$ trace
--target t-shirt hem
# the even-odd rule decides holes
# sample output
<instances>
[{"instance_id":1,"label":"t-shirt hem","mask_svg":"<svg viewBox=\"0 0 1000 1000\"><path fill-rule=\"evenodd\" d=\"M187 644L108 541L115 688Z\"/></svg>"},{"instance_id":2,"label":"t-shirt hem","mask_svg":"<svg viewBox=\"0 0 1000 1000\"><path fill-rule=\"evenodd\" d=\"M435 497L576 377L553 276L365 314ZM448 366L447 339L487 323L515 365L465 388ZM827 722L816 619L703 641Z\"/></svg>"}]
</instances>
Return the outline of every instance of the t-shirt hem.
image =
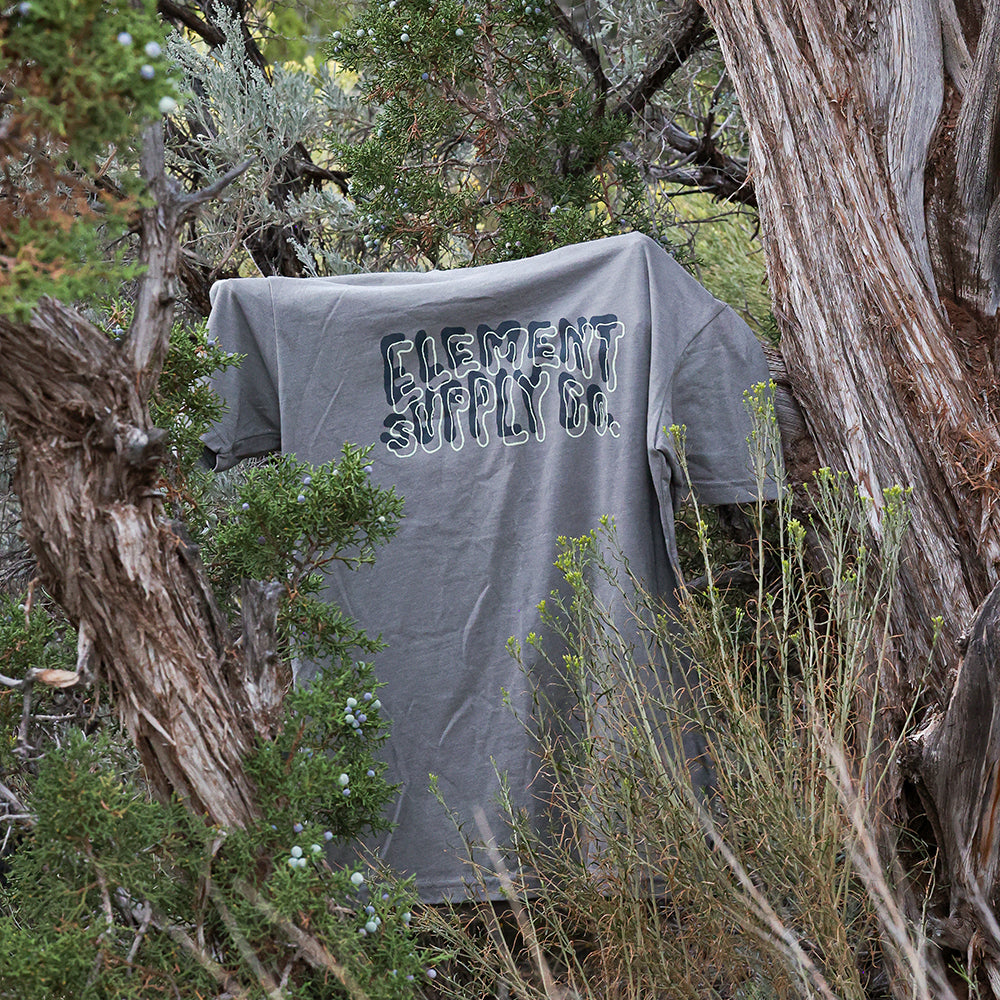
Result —
<instances>
[{"instance_id":1,"label":"t-shirt hem","mask_svg":"<svg viewBox=\"0 0 1000 1000\"><path fill-rule=\"evenodd\" d=\"M764 482L762 490L758 491L757 484L749 485L745 482L715 482L711 483L695 483L692 487L699 502L710 505L720 505L738 503L755 503L759 498L765 500L772 500L777 498L777 490L773 482Z\"/></svg>"},{"instance_id":2,"label":"t-shirt hem","mask_svg":"<svg viewBox=\"0 0 1000 1000\"><path fill-rule=\"evenodd\" d=\"M203 435L202 442L206 450L215 460L207 464L215 471L225 471L244 459L277 451L281 446L280 436L270 433L243 439L228 447L220 442L213 440L210 434Z\"/></svg>"}]
</instances>

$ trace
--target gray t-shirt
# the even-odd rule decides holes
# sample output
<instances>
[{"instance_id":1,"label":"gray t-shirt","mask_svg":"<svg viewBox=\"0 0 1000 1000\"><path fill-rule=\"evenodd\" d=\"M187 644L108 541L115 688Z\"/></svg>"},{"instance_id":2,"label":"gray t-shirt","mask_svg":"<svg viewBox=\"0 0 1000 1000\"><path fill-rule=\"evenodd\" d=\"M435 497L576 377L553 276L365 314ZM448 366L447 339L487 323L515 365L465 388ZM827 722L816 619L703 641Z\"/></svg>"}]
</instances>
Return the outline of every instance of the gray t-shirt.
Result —
<instances>
[{"instance_id":1,"label":"gray t-shirt","mask_svg":"<svg viewBox=\"0 0 1000 1000\"><path fill-rule=\"evenodd\" d=\"M686 490L667 428L685 424L689 475L702 503L750 501L755 487L748 466L745 389L769 377L762 351L749 329L650 239L632 234L559 249L531 259L452 271L301 279L279 277L225 280L213 286L210 332L224 349L247 355L241 367L219 375L216 385L229 410L204 441L223 469L250 455L279 450L316 464L334 460L344 442L374 444L372 476L406 498L400 531L371 567L332 575L330 599L390 645L374 660L392 733L387 745L388 779L402 785L391 819L397 827L376 845L382 857L400 873L414 874L425 901L460 895L466 870L459 834L427 788L432 772L449 807L470 823L475 806L482 806L499 832L495 768L506 775L515 805L540 818L545 806L530 788L539 763L520 720L532 716L531 685L505 649L506 640L539 630L537 604L561 583L554 562L557 535L581 536L611 514L632 568L652 591L670 599L677 584L672 565L675 500Z\"/></svg>"}]
</instances>

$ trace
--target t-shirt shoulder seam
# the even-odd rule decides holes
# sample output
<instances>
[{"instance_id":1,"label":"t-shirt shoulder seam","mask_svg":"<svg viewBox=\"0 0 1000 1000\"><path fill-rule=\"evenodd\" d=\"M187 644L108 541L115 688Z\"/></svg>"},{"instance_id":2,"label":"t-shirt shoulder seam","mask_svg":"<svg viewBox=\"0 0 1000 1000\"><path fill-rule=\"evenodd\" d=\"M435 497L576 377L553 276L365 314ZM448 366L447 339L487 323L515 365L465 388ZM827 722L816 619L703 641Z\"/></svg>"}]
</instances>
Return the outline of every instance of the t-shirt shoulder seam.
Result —
<instances>
[{"instance_id":1,"label":"t-shirt shoulder seam","mask_svg":"<svg viewBox=\"0 0 1000 1000\"><path fill-rule=\"evenodd\" d=\"M678 358L678 362L675 368L675 373L680 367L685 356L698 338L726 311L731 308L729 305L716 299L718 307L704 324L693 332L681 350Z\"/></svg>"},{"instance_id":2,"label":"t-shirt shoulder seam","mask_svg":"<svg viewBox=\"0 0 1000 1000\"><path fill-rule=\"evenodd\" d=\"M692 333L679 353L664 394L658 415L657 427L664 427L664 412L672 403L673 386L678 373L682 366L683 360L694 343L707 328L712 325L719 316L730 307L725 303L717 300L718 308L714 310L709 319Z\"/></svg>"}]
</instances>

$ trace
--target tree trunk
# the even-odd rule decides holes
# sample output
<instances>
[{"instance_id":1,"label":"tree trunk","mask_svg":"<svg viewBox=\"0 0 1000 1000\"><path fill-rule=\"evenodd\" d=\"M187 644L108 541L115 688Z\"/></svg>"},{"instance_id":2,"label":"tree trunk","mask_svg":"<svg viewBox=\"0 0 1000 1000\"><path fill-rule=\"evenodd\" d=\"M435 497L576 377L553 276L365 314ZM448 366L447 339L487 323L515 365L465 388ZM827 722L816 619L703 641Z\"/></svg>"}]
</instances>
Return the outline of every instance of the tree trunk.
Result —
<instances>
[{"instance_id":1,"label":"tree trunk","mask_svg":"<svg viewBox=\"0 0 1000 1000\"><path fill-rule=\"evenodd\" d=\"M257 814L255 792L242 763L256 732L268 733L284 692L273 651L260 643L261 662L237 654L201 567L197 552L180 525L166 516L157 487L164 434L151 426L146 405L162 366L172 322L172 286L177 264L177 231L186 214L215 191L181 197L163 173L162 136L157 127L147 131L143 168L156 204L143 212L141 258L146 267L129 336L116 343L69 307L44 299L27 324L0 318L0 408L19 447L16 487L22 506L22 528L38 563L39 578L80 629L78 671L97 665L114 690L116 707L139 751L152 792L163 799L177 792L193 811L218 824L245 825ZM258 620L277 611L273 595L263 595Z\"/></svg>"},{"instance_id":2,"label":"tree trunk","mask_svg":"<svg viewBox=\"0 0 1000 1000\"><path fill-rule=\"evenodd\" d=\"M824 465L848 471L861 492L872 500L871 530L880 537L883 490L896 484L911 488L912 522L900 567L900 592L888 619L891 647L873 665L890 711L878 720L886 739L893 737L915 695L943 711L950 697L969 707L969 683L997 686L997 657L987 657L976 671L962 670L951 693L964 628L997 581L1000 568L1000 511L996 504L1000 446L997 230L998 42L1000 7L962 0L865 0L843 3L826 0L705 0L738 92L749 129L752 167L770 281L788 376ZM933 757L929 787L964 789L963 815L982 815L993 786L957 782L964 760L946 753L938 740ZM952 911L970 894L967 843L943 855ZM992 906L997 897L998 844L982 839L975 891ZM999 944L980 911L969 918L994 951ZM986 702L983 739L999 739ZM900 791L900 776L893 771L892 794ZM956 836L972 836L970 823ZM943 808L959 808L953 797Z\"/></svg>"}]
</instances>

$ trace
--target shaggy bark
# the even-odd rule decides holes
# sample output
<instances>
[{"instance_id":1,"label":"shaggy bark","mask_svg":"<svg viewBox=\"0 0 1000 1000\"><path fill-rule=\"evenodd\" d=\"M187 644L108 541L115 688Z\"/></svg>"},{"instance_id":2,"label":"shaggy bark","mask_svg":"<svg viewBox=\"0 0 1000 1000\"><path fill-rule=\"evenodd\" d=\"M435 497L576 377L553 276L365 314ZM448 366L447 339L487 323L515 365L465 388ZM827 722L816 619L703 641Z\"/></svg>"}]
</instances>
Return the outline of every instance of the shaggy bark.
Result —
<instances>
[{"instance_id":1,"label":"shaggy bark","mask_svg":"<svg viewBox=\"0 0 1000 1000\"><path fill-rule=\"evenodd\" d=\"M976 670L963 667L951 692L961 633L1000 575L1000 509L997 505L997 462L1000 458L997 222L998 78L996 48L1000 7L962 0L890 0L844 4L813 0L705 0L745 113L769 276L788 375L823 464L849 471L860 491L872 500L870 527L877 540L882 530L883 490L895 484L911 488L912 525L901 561L899 595L889 614L890 646L870 670L881 682L883 712L875 719L886 741L897 735L902 716L916 695L940 711L949 703L947 729L981 734L985 759L1000 760L990 701L974 694L998 686L996 652L981 657ZM952 894L938 918L962 911L985 940L992 940L984 911L964 905L974 896L993 905L998 893L997 837L980 837L975 822L940 827L944 879ZM950 790L939 806L964 817L990 815L994 781L961 781L965 762L955 742L937 740L914 763L929 787ZM891 771L890 797L900 792L901 775Z\"/></svg>"},{"instance_id":2,"label":"shaggy bark","mask_svg":"<svg viewBox=\"0 0 1000 1000\"><path fill-rule=\"evenodd\" d=\"M80 663L96 664L114 689L116 706L141 755L150 788L163 799L177 792L192 809L217 823L243 825L256 815L254 791L242 764L256 731L267 732L273 722L274 692L282 687L273 655L256 664L238 656L203 573L196 549L179 524L167 518L157 486L164 433L151 426L146 404L162 365L172 321L172 287L177 265L177 230L189 213L223 186L183 198L163 173L162 133L152 127L146 135L143 167L155 204L143 212L141 258L146 267L129 336L116 343L67 306L43 299L27 324L0 318L0 407L20 450L15 484L22 503L22 530L37 560L39 577L80 630Z\"/></svg>"},{"instance_id":3,"label":"shaggy bark","mask_svg":"<svg viewBox=\"0 0 1000 1000\"><path fill-rule=\"evenodd\" d=\"M955 689L946 712L934 718L908 741L917 789L941 851L941 868L951 875L947 912L932 915L930 927L934 940L947 947L966 953L972 948L988 955L994 966L1000 959L1000 930L995 919L996 889L1000 872L1000 691L996 683L996 665L1000 660L1000 588L996 588L979 610L968 638L967 650L959 668Z\"/></svg>"}]
</instances>

